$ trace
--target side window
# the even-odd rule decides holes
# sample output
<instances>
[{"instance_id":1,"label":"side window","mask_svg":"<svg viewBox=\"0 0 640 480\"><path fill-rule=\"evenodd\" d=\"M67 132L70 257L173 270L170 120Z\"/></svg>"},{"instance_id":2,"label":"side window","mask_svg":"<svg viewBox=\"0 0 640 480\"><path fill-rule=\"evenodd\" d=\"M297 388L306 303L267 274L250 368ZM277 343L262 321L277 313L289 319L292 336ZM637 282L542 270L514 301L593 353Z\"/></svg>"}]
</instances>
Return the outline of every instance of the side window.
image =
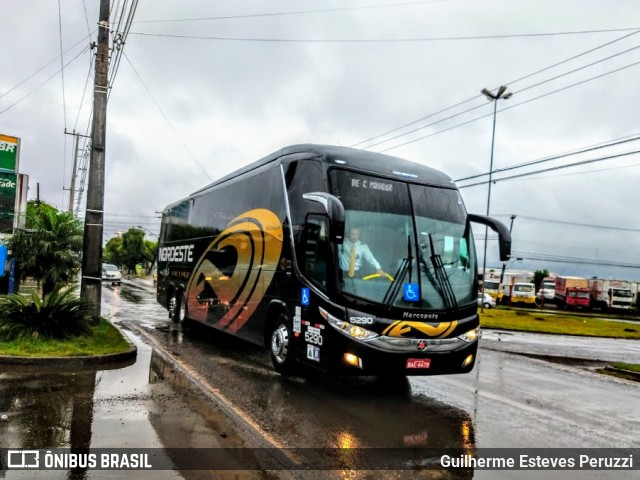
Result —
<instances>
[{"instance_id":1,"label":"side window","mask_svg":"<svg viewBox=\"0 0 640 480\"><path fill-rule=\"evenodd\" d=\"M324 289L327 285L328 265L327 266L330 253L330 246L328 232L328 220L326 215L309 214L306 221L304 235L302 244L303 248L303 258L302 265L305 275L315 283Z\"/></svg>"}]
</instances>

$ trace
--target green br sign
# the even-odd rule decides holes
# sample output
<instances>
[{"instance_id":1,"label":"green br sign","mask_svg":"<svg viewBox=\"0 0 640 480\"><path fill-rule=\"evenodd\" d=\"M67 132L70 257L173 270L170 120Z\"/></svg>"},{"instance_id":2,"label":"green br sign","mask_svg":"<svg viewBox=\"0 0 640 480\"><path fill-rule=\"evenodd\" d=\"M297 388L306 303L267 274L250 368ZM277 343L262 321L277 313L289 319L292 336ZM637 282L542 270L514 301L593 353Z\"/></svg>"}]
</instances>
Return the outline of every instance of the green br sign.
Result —
<instances>
[{"instance_id":1,"label":"green br sign","mask_svg":"<svg viewBox=\"0 0 640 480\"><path fill-rule=\"evenodd\" d=\"M13 228L15 211L17 180L17 175L13 173L0 172L0 233L11 233Z\"/></svg>"},{"instance_id":2,"label":"green br sign","mask_svg":"<svg viewBox=\"0 0 640 480\"><path fill-rule=\"evenodd\" d=\"M19 140L18 138L0 134L0 170L16 172L18 165Z\"/></svg>"}]
</instances>

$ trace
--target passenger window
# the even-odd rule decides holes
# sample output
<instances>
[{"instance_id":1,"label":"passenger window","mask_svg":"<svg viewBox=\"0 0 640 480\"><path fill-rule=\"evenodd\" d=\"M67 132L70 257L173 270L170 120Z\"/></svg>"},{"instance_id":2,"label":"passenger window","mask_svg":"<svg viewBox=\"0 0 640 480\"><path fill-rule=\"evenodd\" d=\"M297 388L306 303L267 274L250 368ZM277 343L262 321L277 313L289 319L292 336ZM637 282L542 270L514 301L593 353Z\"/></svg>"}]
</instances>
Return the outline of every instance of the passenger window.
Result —
<instances>
[{"instance_id":1,"label":"passenger window","mask_svg":"<svg viewBox=\"0 0 640 480\"><path fill-rule=\"evenodd\" d=\"M304 258L303 265L304 271L308 277L321 287L326 288L327 282L327 263L330 253L330 246L328 232L328 223L326 215L309 214L305 222L304 249Z\"/></svg>"}]
</instances>

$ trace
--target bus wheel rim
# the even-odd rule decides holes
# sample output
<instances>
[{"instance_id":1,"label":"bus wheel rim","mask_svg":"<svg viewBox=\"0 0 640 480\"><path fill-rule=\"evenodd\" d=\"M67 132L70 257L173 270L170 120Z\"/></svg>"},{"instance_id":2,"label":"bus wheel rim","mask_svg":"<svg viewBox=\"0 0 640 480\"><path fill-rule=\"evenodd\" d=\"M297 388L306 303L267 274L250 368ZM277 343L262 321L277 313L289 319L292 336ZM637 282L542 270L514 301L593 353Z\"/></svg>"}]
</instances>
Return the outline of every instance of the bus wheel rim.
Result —
<instances>
[{"instance_id":1,"label":"bus wheel rim","mask_svg":"<svg viewBox=\"0 0 640 480\"><path fill-rule=\"evenodd\" d=\"M278 363L284 363L286 360L288 352L289 335L287 329L285 325L280 324L273 332L271 346L272 354Z\"/></svg>"}]
</instances>

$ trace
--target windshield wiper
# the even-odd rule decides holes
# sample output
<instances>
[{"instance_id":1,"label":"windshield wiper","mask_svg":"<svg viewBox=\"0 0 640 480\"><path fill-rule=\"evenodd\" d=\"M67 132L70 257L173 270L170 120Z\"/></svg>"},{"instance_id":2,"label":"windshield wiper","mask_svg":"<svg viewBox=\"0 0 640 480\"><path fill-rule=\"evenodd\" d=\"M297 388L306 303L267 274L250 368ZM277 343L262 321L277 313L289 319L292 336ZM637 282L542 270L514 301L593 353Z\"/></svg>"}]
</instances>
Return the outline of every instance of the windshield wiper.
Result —
<instances>
[{"instance_id":1,"label":"windshield wiper","mask_svg":"<svg viewBox=\"0 0 640 480\"><path fill-rule=\"evenodd\" d=\"M412 266L413 260L411 238L408 234L408 255L404 258L403 258L400 266L396 272L394 279L386 293L383 299L383 303L386 309L390 309L393 301L397 296L401 287L404 278L409 271L409 282L411 282L412 274Z\"/></svg>"},{"instance_id":2,"label":"windshield wiper","mask_svg":"<svg viewBox=\"0 0 640 480\"><path fill-rule=\"evenodd\" d=\"M445 269L440 255L436 253L431 233L428 234L430 248L431 250L430 260L433 266L436 281L437 290L438 290L446 305L450 307L456 315L459 313L458 304L452 286ZM426 268L426 262L421 258L421 262Z\"/></svg>"}]
</instances>

